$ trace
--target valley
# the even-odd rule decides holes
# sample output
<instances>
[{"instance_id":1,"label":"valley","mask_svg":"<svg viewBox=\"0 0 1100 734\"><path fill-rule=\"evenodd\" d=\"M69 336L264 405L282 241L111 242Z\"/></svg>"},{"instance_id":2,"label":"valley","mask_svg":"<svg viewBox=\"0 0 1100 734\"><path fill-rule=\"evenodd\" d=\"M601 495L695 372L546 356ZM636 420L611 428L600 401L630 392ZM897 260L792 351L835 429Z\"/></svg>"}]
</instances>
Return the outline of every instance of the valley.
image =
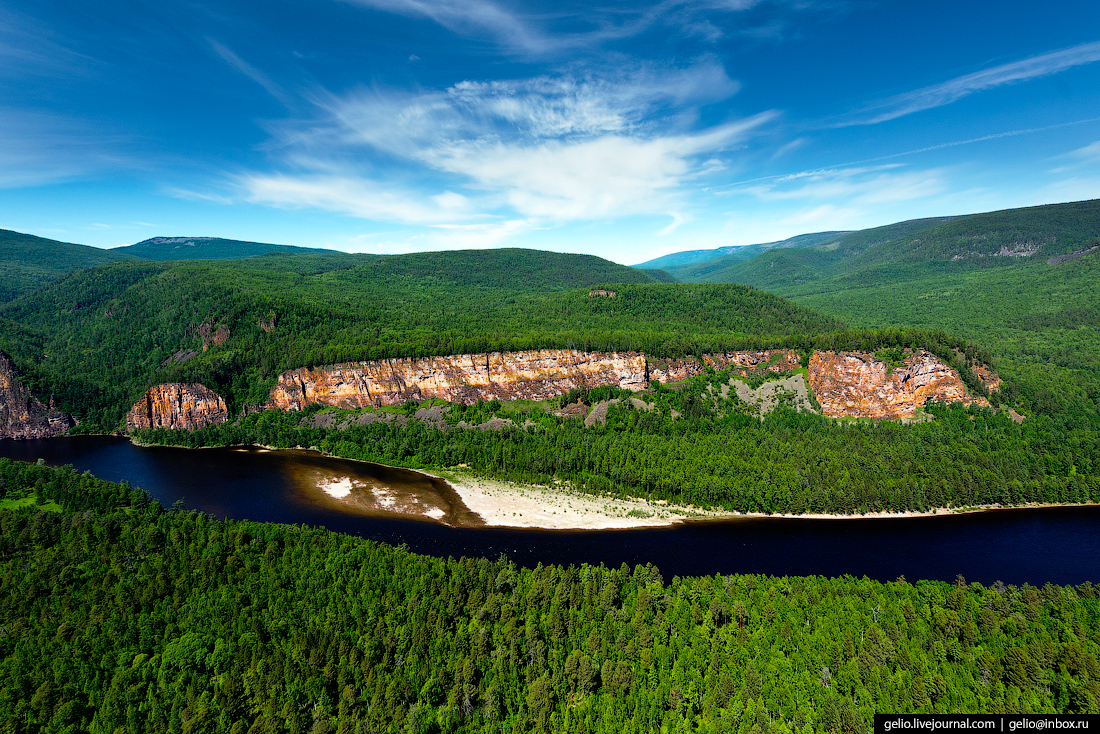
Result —
<instances>
[{"instance_id":1,"label":"valley","mask_svg":"<svg viewBox=\"0 0 1100 734\"><path fill-rule=\"evenodd\" d=\"M137 682L180 674L176 648L186 640L210 669L243 679L281 656L327 644L349 692L332 720L398 718L430 732L532 712L532 690L565 688L537 714L564 725L576 709L612 722L628 696L667 721L689 689L703 696L682 721L760 723L763 710L787 717L773 731L862 731L874 710L1091 711L1100 696L1094 617L1100 465L1096 340L1091 339L1095 250L1078 218L1041 215L1046 239L1030 235L1030 215L1001 216L1021 233L998 235L989 217L981 222L990 251L945 246L966 217L899 223L880 232L820 233L705 260L697 251L665 270L631 269L595 258L515 250L365 257L200 238L156 238L111 262L66 266L57 244L40 250L49 274L10 269L16 287L0 306L4 425L1 458L0 562L9 599L0 709L42 719L36 696L63 696L71 720L111 720L147 705L136 693L94 684L50 694L31 645L87 677L108 668ZM65 630L82 625L94 604L102 632L82 638L50 631L46 608L64 608ZM135 637L124 617L160 626L166 615L180 621L166 643ZM670 282L694 274L769 273L759 284ZM247 713L227 699L201 710L274 726L281 712ZM89 643L108 655L161 657L115 668L80 657ZM230 665L222 659L230 618L250 620ZM331 688L320 669L285 668L285 680ZM205 720L180 689L160 688L197 725ZM895 243L923 238L935 245L926 259ZM194 667L183 675L197 691L212 679ZM210 257L222 246L236 258L179 260L180 251ZM396 679L417 690L405 698L387 691ZM359 603L361 615L335 626L330 621ZM715 671L700 678L683 672L691 661ZM482 708L460 714L467 694ZM302 611L306 587L317 613Z\"/></svg>"}]
</instances>

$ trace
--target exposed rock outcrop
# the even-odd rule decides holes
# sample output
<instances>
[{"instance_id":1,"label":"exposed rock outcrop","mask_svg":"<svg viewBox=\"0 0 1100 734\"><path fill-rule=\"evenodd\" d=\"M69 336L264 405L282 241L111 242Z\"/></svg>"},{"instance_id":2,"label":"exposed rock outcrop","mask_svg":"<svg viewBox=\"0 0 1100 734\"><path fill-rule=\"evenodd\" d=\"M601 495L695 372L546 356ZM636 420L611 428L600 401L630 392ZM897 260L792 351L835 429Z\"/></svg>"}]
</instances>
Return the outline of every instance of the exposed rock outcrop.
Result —
<instances>
[{"instance_id":1,"label":"exposed rock outcrop","mask_svg":"<svg viewBox=\"0 0 1100 734\"><path fill-rule=\"evenodd\" d=\"M216 393L200 384L167 383L152 387L134 405L126 416L126 429L166 428L180 430L193 430L204 427L224 423L229 416L224 399Z\"/></svg>"},{"instance_id":2,"label":"exposed rock outcrop","mask_svg":"<svg viewBox=\"0 0 1100 734\"><path fill-rule=\"evenodd\" d=\"M703 374L705 367L703 363L691 356L683 359L667 360L656 360L648 363L648 375L650 380L655 380L662 384L679 382Z\"/></svg>"},{"instance_id":3,"label":"exposed rock outcrop","mask_svg":"<svg viewBox=\"0 0 1100 734\"><path fill-rule=\"evenodd\" d=\"M202 351L205 352L211 344L219 346L223 345L228 339L230 335L230 331L227 325L221 323L217 324L211 319L199 326L196 330L202 341Z\"/></svg>"},{"instance_id":4,"label":"exposed rock outcrop","mask_svg":"<svg viewBox=\"0 0 1100 734\"><path fill-rule=\"evenodd\" d=\"M48 407L36 398L17 377L9 356L0 351L0 438L31 439L54 437L65 433L77 423L72 417L59 411L54 407L52 398Z\"/></svg>"},{"instance_id":5,"label":"exposed rock outcrop","mask_svg":"<svg viewBox=\"0 0 1100 734\"><path fill-rule=\"evenodd\" d=\"M479 400L542 400L563 395L574 387L612 385L633 390L643 389L651 379L663 383L679 382L703 373L707 366L745 376L769 371L790 372L801 368L801 354L791 349L704 355L703 362L693 358L647 361L643 354L542 350L534 351L372 361L294 370L282 373L265 408L300 410L311 404L348 408L402 404L409 400L439 399L470 404ZM906 356L904 366L894 370L871 354L815 352L810 360L809 383L827 417L907 418L928 401L985 403L984 399L970 397L957 372L924 350ZM992 387L999 379L988 371L981 376Z\"/></svg>"},{"instance_id":6,"label":"exposed rock outcrop","mask_svg":"<svg viewBox=\"0 0 1100 734\"><path fill-rule=\"evenodd\" d=\"M767 350L766 351L736 352L704 355L704 361L716 370L728 369L741 376L746 376L750 373L772 371L779 373L796 370L801 367L801 355L795 350Z\"/></svg>"},{"instance_id":7,"label":"exposed rock outcrop","mask_svg":"<svg viewBox=\"0 0 1100 734\"><path fill-rule=\"evenodd\" d=\"M280 375L266 408L299 410L313 403L344 408L403 404L409 400L439 398L458 403L473 403L479 400L542 400L562 395L575 387L612 385L637 390L646 386L646 361L644 355L633 353L582 352L575 350L538 350L534 351L383 360L292 370Z\"/></svg>"},{"instance_id":8,"label":"exposed rock outcrop","mask_svg":"<svg viewBox=\"0 0 1100 734\"><path fill-rule=\"evenodd\" d=\"M989 404L983 398L970 396L957 372L926 351L918 350L905 358L903 367L891 370L887 364L870 354L854 352L814 352L809 363L809 384L822 408L823 414L830 417L853 417L879 419L911 418L917 410L929 401Z\"/></svg>"},{"instance_id":9,"label":"exposed rock outcrop","mask_svg":"<svg viewBox=\"0 0 1100 734\"><path fill-rule=\"evenodd\" d=\"M702 362L692 357L672 360L658 360L649 362L649 379L654 379L663 384L679 382L702 374L708 366L716 370L730 369L733 374L743 377L753 373L762 373L767 371L784 372L796 370L801 367L801 355L793 350L767 350L705 354Z\"/></svg>"}]
</instances>

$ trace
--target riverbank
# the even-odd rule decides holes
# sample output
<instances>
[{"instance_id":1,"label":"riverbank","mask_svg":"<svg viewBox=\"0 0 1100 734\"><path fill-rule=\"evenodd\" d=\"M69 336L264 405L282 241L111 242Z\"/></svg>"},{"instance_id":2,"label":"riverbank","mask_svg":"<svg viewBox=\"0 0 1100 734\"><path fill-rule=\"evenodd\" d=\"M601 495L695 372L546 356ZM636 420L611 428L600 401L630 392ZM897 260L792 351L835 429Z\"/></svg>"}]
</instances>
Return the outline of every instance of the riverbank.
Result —
<instances>
[{"instance_id":1,"label":"riverbank","mask_svg":"<svg viewBox=\"0 0 1100 734\"><path fill-rule=\"evenodd\" d=\"M690 519L719 519L733 515L635 498L608 497L573 491L565 487L558 488L518 484L479 477L450 469L424 473L443 479L451 486L468 509L481 517L487 526L558 530L604 530L667 526Z\"/></svg>"},{"instance_id":2,"label":"riverbank","mask_svg":"<svg viewBox=\"0 0 1100 734\"><path fill-rule=\"evenodd\" d=\"M422 517L464 527L482 526L480 522L471 522L470 514L480 518L485 526L556 530L597 530L660 527L693 520L725 520L742 518L825 520L896 519L929 517L1020 509L1038 509L1052 507L1088 507L1094 505L1077 503L1033 503L1018 505L982 505L934 508L929 510L881 511L847 514L809 513L746 513L667 504L661 501L650 502L642 498L601 496L575 490L564 484L553 487L521 484L476 476L458 467L423 469L394 466L343 457L322 451L317 447L281 447L253 445L252 449L271 451L296 450L311 451L326 457L410 471L445 481L464 506L444 519L429 508L406 508L393 514ZM137 446L164 446L160 444L146 445L129 438ZM376 507L382 511L394 511L388 507Z\"/></svg>"},{"instance_id":3,"label":"riverbank","mask_svg":"<svg viewBox=\"0 0 1100 734\"><path fill-rule=\"evenodd\" d=\"M425 472L447 481L470 510L482 517L486 525L539 529L620 529L665 526L687 521L761 518L807 520L842 520L926 518L1007 510L1094 506L1087 504L1030 504L1013 506L991 505L936 508L924 511L876 512L844 514L807 513L803 514L781 513L772 514L714 510L649 502L642 498L607 497L556 488L522 485L449 471L435 473Z\"/></svg>"}]
</instances>

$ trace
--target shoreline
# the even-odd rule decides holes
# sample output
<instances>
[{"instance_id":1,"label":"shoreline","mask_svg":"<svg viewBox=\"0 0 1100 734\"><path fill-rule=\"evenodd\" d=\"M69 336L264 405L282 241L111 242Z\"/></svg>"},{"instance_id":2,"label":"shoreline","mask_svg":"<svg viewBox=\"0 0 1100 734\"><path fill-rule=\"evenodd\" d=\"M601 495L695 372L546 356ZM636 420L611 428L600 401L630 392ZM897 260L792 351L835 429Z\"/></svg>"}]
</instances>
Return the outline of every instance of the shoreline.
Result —
<instances>
[{"instance_id":1,"label":"shoreline","mask_svg":"<svg viewBox=\"0 0 1100 734\"><path fill-rule=\"evenodd\" d=\"M470 512L480 517L485 522L482 526L461 524L460 527L491 527L552 530L593 530L634 529L667 527L681 523L749 519L838 520L927 518L995 511L1096 506L1100 503L1036 503L1021 505L980 505L957 507L941 507L928 510L880 511L846 514L810 513L806 514L745 512L708 509L634 497L621 497L591 494L574 490L564 484L554 487L522 484L477 476L458 467L412 468L330 454L314 446L277 447L258 444L242 444L231 446L203 446L194 448L251 448L266 451L310 451L324 457L409 471L446 482ZM125 434L90 434L125 438L137 447L193 448L166 444L144 444ZM442 521L427 515L415 515L426 520ZM406 513L395 513L407 517L413 517Z\"/></svg>"}]
</instances>

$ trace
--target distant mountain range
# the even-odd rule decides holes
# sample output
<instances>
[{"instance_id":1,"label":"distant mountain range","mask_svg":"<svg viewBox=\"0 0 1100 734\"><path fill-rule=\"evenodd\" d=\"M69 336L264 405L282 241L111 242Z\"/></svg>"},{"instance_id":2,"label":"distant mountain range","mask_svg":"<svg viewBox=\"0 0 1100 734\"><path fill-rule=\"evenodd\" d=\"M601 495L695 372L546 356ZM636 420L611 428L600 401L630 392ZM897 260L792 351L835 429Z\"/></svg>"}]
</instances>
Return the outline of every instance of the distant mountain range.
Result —
<instances>
[{"instance_id":1,"label":"distant mountain range","mask_svg":"<svg viewBox=\"0 0 1100 734\"><path fill-rule=\"evenodd\" d=\"M275 252L286 253L301 253L306 252L323 253L331 253L336 251L324 249L261 243L212 237L154 237L132 245L115 248L112 252L119 252L151 260L191 260L234 259L255 257Z\"/></svg>"},{"instance_id":2,"label":"distant mountain range","mask_svg":"<svg viewBox=\"0 0 1100 734\"><path fill-rule=\"evenodd\" d=\"M736 260L748 259L771 249L780 248L807 247L850 233L842 231L833 231L800 235L780 241L744 246L728 246L710 250L690 250L667 255L633 266L640 269L667 269L671 267L691 265L726 257Z\"/></svg>"},{"instance_id":3,"label":"distant mountain range","mask_svg":"<svg viewBox=\"0 0 1100 734\"><path fill-rule=\"evenodd\" d=\"M865 230L806 234L774 243L673 253L635 267L660 267L682 282L733 282L782 293L814 283L841 280L862 285L922 276L929 272L962 272L1051 259L1080 253L1100 241L1100 200L1006 210L972 215L911 220Z\"/></svg>"}]
</instances>

